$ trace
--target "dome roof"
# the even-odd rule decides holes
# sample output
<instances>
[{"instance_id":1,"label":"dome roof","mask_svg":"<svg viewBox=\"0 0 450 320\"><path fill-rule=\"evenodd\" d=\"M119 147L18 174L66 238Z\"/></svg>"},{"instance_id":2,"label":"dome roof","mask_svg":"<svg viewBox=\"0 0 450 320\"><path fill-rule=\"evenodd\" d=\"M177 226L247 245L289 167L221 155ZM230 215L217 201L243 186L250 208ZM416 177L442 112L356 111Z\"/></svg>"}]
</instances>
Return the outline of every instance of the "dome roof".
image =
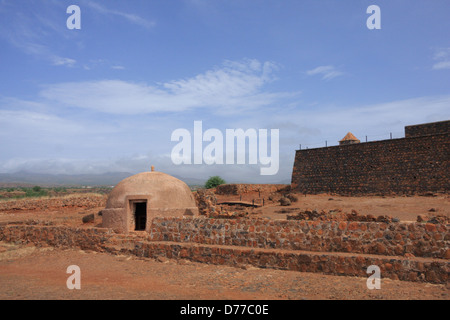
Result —
<instances>
[{"instance_id":1,"label":"dome roof","mask_svg":"<svg viewBox=\"0 0 450 320\"><path fill-rule=\"evenodd\" d=\"M137 197L142 196L150 199L149 204L149 208L168 208L166 209L178 208L197 207L192 193L189 187L182 181L165 173L157 172L143 172L124 179L112 190L107 200L106 209L126 208L127 202L127 197Z\"/></svg>"}]
</instances>

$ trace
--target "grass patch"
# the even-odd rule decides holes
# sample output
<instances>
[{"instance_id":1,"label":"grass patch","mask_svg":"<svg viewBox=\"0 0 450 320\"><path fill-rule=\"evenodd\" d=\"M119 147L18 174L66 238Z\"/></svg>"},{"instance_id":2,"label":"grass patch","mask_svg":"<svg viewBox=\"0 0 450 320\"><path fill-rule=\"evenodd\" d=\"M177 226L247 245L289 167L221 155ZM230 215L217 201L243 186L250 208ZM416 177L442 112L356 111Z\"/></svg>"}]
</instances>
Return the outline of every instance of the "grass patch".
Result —
<instances>
[{"instance_id":1,"label":"grass patch","mask_svg":"<svg viewBox=\"0 0 450 320\"><path fill-rule=\"evenodd\" d=\"M94 194L101 196L108 195L112 188L106 187L83 188L77 187L45 187L35 186L33 187L16 187L0 188L0 201L16 200L34 198L63 198L73 196L91 195Z\"/></svg>"}]
</instances>

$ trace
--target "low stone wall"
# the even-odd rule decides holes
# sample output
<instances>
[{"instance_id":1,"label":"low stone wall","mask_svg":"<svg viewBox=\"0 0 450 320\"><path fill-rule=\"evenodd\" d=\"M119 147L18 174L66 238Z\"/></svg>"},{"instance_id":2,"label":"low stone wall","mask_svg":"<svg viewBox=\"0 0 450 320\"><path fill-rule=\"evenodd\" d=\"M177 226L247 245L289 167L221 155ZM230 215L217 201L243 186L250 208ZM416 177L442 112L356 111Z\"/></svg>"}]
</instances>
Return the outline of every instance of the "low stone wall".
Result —
<instances>
[{"instance_id":1,"label":"low stone wall","mask_svg":"<svg viewBox=\"0 0 450 320\"><path fill-rule=\"evenodd\" d=\"M105 207L106 203L106 196L100 195L95 195L92 194L88 195L76 195L64 197L56 198L23 199L11 201L0 201L0 211L12 211L39 210L43 210L51 208L59 208L71 207L90 208Z\"/></svg>"},{"instance_id":2,"label":"low stone wall","mask_svg":"<svg viewBox=\"0 0 450 320\"><path fill-rule=\"evenodd\" d=\"M28 222L29 223L16 223L12 224L4 223L0 224L0 241L25 243L27 244L31 243L37 246L50 246L64 248L73 248L75 247L88 250L103 251L105 247L104 245L110 241L115 235L110 229L98 228L74 228L61 226L41 225Z\"/></svg>"},{"instance_id":3,"label":"low stone wall","mask_svg":"<svg viewBox=\"0 0 450 320\"><path fill-rule=\"evenodd\" d=\"M275 184L226 184L224 185L219 185L216 189L216 194L221 195L237 195L244 194L250 192L276 192L285 188L289 188L289 185Z\"/></svg>"},{"instance_id":4,"label":"low stone wall","mask_svg":"<svg viewBox=\"0 0 450 320\"><path fill-rule=\"evenodd\" d=\"M450 271L450 261L441 259L429 259L414 257L391 257L384 255L364 255L353 253L312 252L307 251L249 247L206 244L187 242L153 241L155 237L144 232L126 235L116 234L111 229L97 228L75 228L37 223L0 223L0 241L12 242L25 244L32 243L37 246L51 246L65 248L78 248L116 254L131 254L140 257L156 258L162 256L175 259L186 259L199 262L240 267L251 265L262 268L269 268L307 272L318 272L326 274L352 276L368 277L367 268L372 265L380 266L381 277L397 280L417 281L444 284L448 282ZM207 219L159 219L154 225L165 224L164 229L178 239L175 223L197 224L197 229L210 230L219 230L226 229L226 225L231 226L234 221ZM271 228L271 234L290 232L286 229L277 231L278 223L266 223L266 228ZM284 227L288 228L291 222Z\"/></svg>"},{"instance_id":5,"label":"low stone wall","mask_svg":"<svg viewBox=\"0 0 450 320\"><path fill-rule=\"evenodd\" d=\"M160 256L177 259L188 259L196 262L237 267L244 267L249 265L258 267L305 272L316 272L333 275L368 277L367 270L370 265L380 266L381 277L396 280L437 283L444 284L449 280L450 263L443 260L429 262L419 258L410 259L402 258L392 258L384 256L360 256L345 254L338 255L325 253L321 254L311 252L241 248L173 243L145 242L137 244L134 254L141 257L156 258Z\"/></svg>"},{"instance_id":6,"label":"low stone wall","mask_svg":"<svg viewBox=\"0 0 450 320\"><path fill-rule=\"evenodd\" d=\"M157 241L191 242L201 244L241 246L255 248L265 248L291 250L303 250L321 252L340 252L402 256L409 254L419 257L428 257L446 259L450 259L450 236L446 225L423 224L417 223L412 224L396 223L389 224L373 222L303 221L290 221L259 219L239 219L235 220L223 219L206 219L202 218L188 219L166 218L155 218L150 229L150 240Z\"/></svg>"}]
</instances>

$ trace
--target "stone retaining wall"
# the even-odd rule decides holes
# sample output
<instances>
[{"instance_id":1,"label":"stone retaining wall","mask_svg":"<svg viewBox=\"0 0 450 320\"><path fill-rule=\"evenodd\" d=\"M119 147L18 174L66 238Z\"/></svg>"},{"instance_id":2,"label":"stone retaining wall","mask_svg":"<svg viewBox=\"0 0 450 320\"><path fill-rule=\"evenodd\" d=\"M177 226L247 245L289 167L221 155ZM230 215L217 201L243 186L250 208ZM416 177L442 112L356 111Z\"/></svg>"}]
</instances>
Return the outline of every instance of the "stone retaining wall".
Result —
<instances>
[{"instance_id":1,"label":"stone retaining wall","mask_svg":"<svg viewBox=\"0 0 450 320\"><path fill-rule=\"evenodd\" d=\"M426 257L450 259L450 236L446 225L424 224L416 223L412 224L396 223L389 224L373 222L305 221L290 221L259 219L239 219L235 220L223 219L209 219L201 218L189 219L167 218L155 218L150 229L150 240L158 241L192 242L201 244L241 246L255 248L266 248L292 250L302 250L322 252L344 252L398 256L409 254L419 257Z\"/></svg>"},{"instance_id":2,"label":"stone retaining wall","mask_svg":"<svg viewBox=\"0 0 450 320\"><path fill-rule=\"evenodd\" d=\"M116 254L131 254L140 257L156 258L160 256L176 259L186 259L198 262L241 267L249 265L264 268L270 268L308 272L320 272L325 274L368 277L366 270L371 265L380 266L382 278L389 278L397 280L417 281L446 284L450 273L450 261L442 259L429 259L413 257L391 257L384 255L373 255L349 253L307 252L299 250L291 250L256 248L252 247L203 244L188 242L150 241L155 237L143 232L126 235L116 234L109 229L99 228L76 228L30 223L19 223L15 224L1 223L0 228L0 241L12 242L25 244L32 243L37 246L51 246L65 248L78 248ZM198 219L184 219L185 222L195 224L202 230L217 230L226 229L225 225L232 226L234 221ZM176 235L176 224L180 223L183 219L160 219L154 224L165 224L164 229L178 239ZM266 223L266 228L274 228L271 234L287 232L287 229L277 231L278 224ZM262 228L257 222L255 227ZM288 228L291 222L284 226Z\"/></svg>"},{"instance_id":3,"label":"stone retaining wall","mask_svg":"<svg viewBox=\"0 0 450 320\"><path fill-rule=\"evenodd\" d=\"M75 247L88 250L100 251L104 251L104 245L109 242L116 236L111 230L102 228L75 228L62 226L42 225L34 225L31 223L20 223L14 224L0 223L0 241L26 243L31 243L37 246L50 246L64 248L71 248Z\"/></svg>"},{"instance_id":4,"label":"stone retaining wall","mask_svg":"<svg viewBox=\"0 0 450 320\"><path fill-rule=\"evenodd\" d=\"M23 199L11 201L0 201L0 211L11 211L38 210L36 209L43 210L53 208L78 207L83 208L85 207L90 208L105 207L106 203L106 196L100 195L74 195L72 196L56 198Z\"/></svg>"},{"instance_id":5,"label":"stone retaining wall","mask_svg":"<svg viewBox=\"0 0 450 320\"><path fill-rule=\"evenodd\" d=\"M289 185L275 184L226 184L224 185L220 185L216 187L216 194L221 195L238 195L247 193L252 192L268 192L272 193L289 187Z\"/></svg>"},{"instance_id":6,"label":"stone retaining wall","mask_svg":"<svg viewBox=\"0 0 450 320\"><path fill-rule=\"evenodd\" d=\"M134 252L137 256L153 258L161 256L177 259L188 259L196 262L237 267L244 267L249 265L258 267L305 272L316 272L333 275L368 277L367 270L370 265L380 266L381 278L388 278L396 280L437 283L444 284L448 281L450 272L450 263L444 260L428 261L423 261L419 258L411 259L406 259L398 257L392 258L384 256L362 256L352 255L320 254L312 252L241 248L218 246L195 245L179 243L146 242L138 244Z\"/></svg>"}]
</instances>

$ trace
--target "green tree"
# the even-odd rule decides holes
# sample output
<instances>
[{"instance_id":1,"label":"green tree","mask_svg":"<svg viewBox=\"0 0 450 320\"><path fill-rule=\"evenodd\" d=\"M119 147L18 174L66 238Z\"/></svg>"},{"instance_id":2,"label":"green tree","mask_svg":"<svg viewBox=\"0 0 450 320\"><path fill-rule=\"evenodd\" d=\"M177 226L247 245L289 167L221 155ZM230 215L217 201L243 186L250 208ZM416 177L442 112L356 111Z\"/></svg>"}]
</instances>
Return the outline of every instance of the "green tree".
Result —
<instances>
[{"instance_id":1,"label":"green tree","mask_svg":"<svg viewBox=\"0 0 450 320\"><path fill-rule=\"evenodd\" d=\"M218 176L214 176L209 178L205 185L205 188L208 189L214 188L220 185L225 184L226 184L225 180Z\"/></svg>"}]
</instances>

